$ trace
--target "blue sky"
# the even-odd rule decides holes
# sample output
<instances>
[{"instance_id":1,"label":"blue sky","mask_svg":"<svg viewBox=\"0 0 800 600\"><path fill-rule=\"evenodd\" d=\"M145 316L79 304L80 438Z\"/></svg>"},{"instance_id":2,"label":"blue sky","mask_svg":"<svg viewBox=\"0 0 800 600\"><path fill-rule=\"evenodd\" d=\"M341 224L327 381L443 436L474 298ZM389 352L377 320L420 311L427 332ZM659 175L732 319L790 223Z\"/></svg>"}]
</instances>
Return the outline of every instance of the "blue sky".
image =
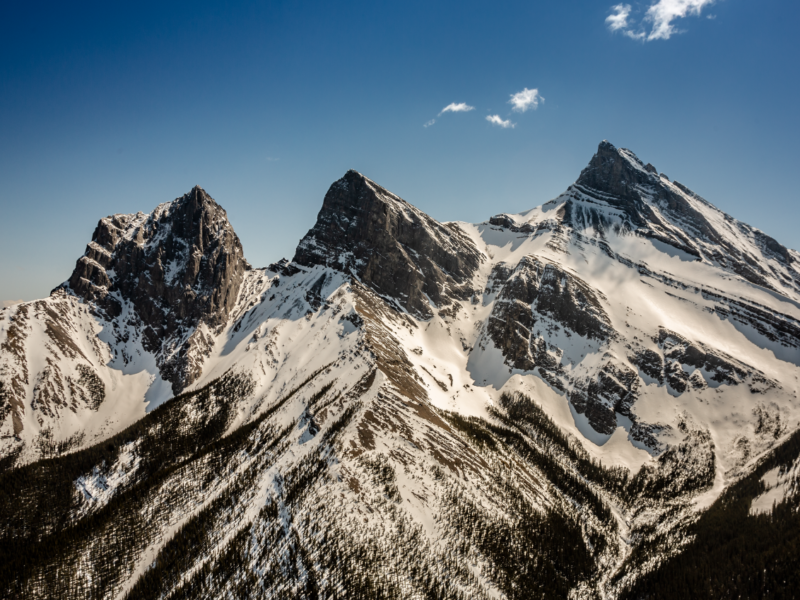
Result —
<instances>
[{"instance_id":1,"label":"blue sky","mask_svg":"<svg viewBox=\"0 0 800 600\"><path fill-rule=\"evenodd\" d=\"M554 198L575 180L603 138L629 149L732 215L762 229L789 247L800 248L797 172L800 155L798 3L785 0L689 0L518 2L328 2L3 3L0 19L0 301L41 298L70 275L99 218L112 213L148 211L200 184L225 208L255 267L292 255L297 242L313 224L328 186L350 167L358 170L438 219L478 222L500 212L518 212ZM528 90L515 109L511 95ZM441 111L447 106L462 104L474 109Z\"/></svg>"}]
</instances>

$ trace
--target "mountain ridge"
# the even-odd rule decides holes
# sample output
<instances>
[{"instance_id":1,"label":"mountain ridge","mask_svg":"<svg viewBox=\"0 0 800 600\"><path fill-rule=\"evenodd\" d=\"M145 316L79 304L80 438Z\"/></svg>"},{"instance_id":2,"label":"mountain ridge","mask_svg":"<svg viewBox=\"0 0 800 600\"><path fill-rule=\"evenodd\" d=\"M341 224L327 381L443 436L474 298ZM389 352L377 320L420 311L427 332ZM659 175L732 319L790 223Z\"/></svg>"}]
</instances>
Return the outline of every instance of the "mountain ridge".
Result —
<instances>
[{"instance_id":1,"label":"mountain ridge","mask_svg":"<svg viewBox=\"0 0 800 600\"><path fill-rule=\"evenodd\" d=\"M800 322L793 251L777 249L625 151L604 142L576 183L551 202L518 215L498 215L481 224L439 223L359 173L350 170L328 190L316 222L299 244L294 259L254 270L248 263L222 209L200 187L146 216L103 219L71 279L46 299L0 311L0 393L3 397L0 518L8 545L21 544L39 558L18 578L10 555L0 588L36 596L183 597L266 594L287 598L349 593L353 597L625 597L655 568L687 551L704 510L775 457L799 424ZM749 488L747 503L770 491L787 506L798 500L791 485ZM129 540L123 559L103 539ZM731 246L737 251L722 264L717 258ZM159 284L169 293L151 299ZM792 450L779 463L792 466ZM67 574L52 580L55 567Z\"/></svg>"}]
</instances>

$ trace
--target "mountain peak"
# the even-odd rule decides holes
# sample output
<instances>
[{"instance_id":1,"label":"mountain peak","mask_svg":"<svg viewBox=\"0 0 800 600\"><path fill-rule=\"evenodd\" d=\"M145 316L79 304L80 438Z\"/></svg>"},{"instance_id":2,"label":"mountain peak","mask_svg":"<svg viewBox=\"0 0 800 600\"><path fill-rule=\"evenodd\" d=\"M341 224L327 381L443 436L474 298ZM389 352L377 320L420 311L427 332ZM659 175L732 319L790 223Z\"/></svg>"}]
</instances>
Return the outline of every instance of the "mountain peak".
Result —
<instances>
[{"instance_id":1,"label":"mountain peak","mask_svg":"<svg viewBox=\"0 0 800 600\"><path fill-rule=\"evenodd\" d=\"M385 203L399 203L409 207L414 210L417 210L401 198L378 184L374 181L360 172L350 168L341 178L333 183L330 188L323 201L323 209L325 208L325 204L333 202L333 206L337 202L331 194L331 190L338 190L345 191L353 200L353 194L357 194L359 198L358 203L366 203L370 204L374 202Z\"/></svg>"},{"instance_id":2,"label":"mountain peak","mask_svg":"<svg viewBox=\"0 0 800 600\"><path fill-rule=\"evenodd\" d=\"M195 185L188 193L168 204L175 205L175 207L186 207L182 209L191 212L199 211L204 212L212 211L218 217L223 217L227 221L227 215L224 209L199 185Z\"/></svg>"},{"instance_id":3,"label":"mountain peak","mask_svg":"<svg viewBox=\"0 0 800 600\"><path fill-rule=\"evenodd\" d=\"M628 149L618 148L604 139L571 190L579 194L572 200L568 200L566 224L571 224L580 229L603 220L597 210L598 202L622 213L622 229L675 247L701 260L716 264L741 276L752 283L795 296L800 288L796 272L788 268L793 260L789 251L774 240L755 229L723 213L681 183L673 182L650 163L646 164ZM779 263L766 269L761 263L762 250ZM581 194L590 204L578 211ZM776 270L784 272L781 276L775 277ZM721 223L732 223L734 230L729 226Z\"/></svg>"},{"instance_id":4,"label":"mountain peak","mask_svg":"<svg viewBox=\"0 0 800 600\"><path fill-rule=\"evenodd\" d=\"M472 241L455 225L443 225L402 199L356 171L349 170L342 178L333 183L326 194L315 225L300 242L293 261L304 266L323 265L354 275L380 293L393 298L411 313L425 317L432 315L432 308L449 304L453 298L466 298L472 295L471 278L483 257Z\"/></svg>"},{"instance_id":5,"label":"mountain peak","mask_svg":"<svg viewBox=\"0 0 800 600\"><path fill-rule=\"evenodd\" d=\"M800 282L800 254L787 255L760 232L730 219L629 152L604 141L577 183L541 208L472 225L439 222L356 171L348 171L328 188L316 221L293 258L248 272L237 237L220 206L199 186L150 212L103 218L63 292L0 312L0 556L0 597L229 597L240 591L266 597L503 598L642 598L657 585L684 598L694 590L787 589L797 568L762 569L777 548L789 556L796 538L797 475L800 471L800 414L800 305L730 274L748 264L777 288ZM715 560L703 547L721 554L760 536L770 542L754 552L737 589L731 572L692 568ZM684 244L703 264L667 245Z\"/></svg>"},{"instance_id":6,"label":"mountain peak","mask_svg":"<svg viewBox=\"0 0 800 600\"><path fill-rule=\"evenodd\" d=\"M191 337L184 335L203 323L214 331L224 325L236 301L244 271L249 267L243 256L241 243L229 222L223 208L198 185L184 196L160 205L150 214L116 215L101 219L84 254L78 261L70 279L57 289L68 289L77 296L94 303L110 318L120 316L124 304L129 303L142 323L146 349L157 355L163 378L172 382L176 393L199 375L199 369L187 367ZM164 344L171 347L168 354Z\"/></svg>"},{"instance_id":7,"label":"mountain peak","mask_svg":"<svg viewBox=\"0 0 800 600\"><path fill-rule=\"evenodd\" d=\"M616 146L608 140L604 139L598 145L598 152L607 151L616 152L617 150Z\"/></svg>"},{"instance_id":8,"label":"mountain peak","mask_svg":"<svg viewBox=\"0 0 800 600\"><path fill-rule=\"evenodd\" d=\"M638 199L640 195L637 190L638 186L655 183L659 179L655 167L646 165L630 150L623 148L618 148L609 142L604 140L598 146L597 151L587 166L581 173L576 184L632 200Z\"/></svg>"}]
</instances>

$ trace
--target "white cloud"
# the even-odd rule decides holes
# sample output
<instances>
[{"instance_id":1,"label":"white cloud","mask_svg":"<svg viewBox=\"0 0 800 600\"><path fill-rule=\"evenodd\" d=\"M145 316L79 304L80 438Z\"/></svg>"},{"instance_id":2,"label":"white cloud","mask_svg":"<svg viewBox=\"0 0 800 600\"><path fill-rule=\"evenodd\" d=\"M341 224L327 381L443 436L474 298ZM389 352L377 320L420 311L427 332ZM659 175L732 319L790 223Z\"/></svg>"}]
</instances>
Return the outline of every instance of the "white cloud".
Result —
<instances>
[{"instance_id":1,"label":"white cloud","mask_svg":"<svg viewBox=\"0 0 800 600\"><path fill-rule=\"evenodd\" d=\"M24 301L20 299L21 300L10 300L2 301L2 307L5 308L24 302Z\"/></svg>"},{"instance_id":2,"label":"white cloud","mask_svg":"<svg viewBox=\"0 0 800 600\"><path fill-rule=\"evenodd\" d=\"M462 112L468 112L475 109L473 106L470 106L465 103L452 103L442 109L438 116L440 116L447 112L455 112L453 113Z\"/></svg>"},{"instance_id":3,"label":"white cloud","mask_svg":"<svg viewBox=\"0 0 800 600\"><path fill-rule=\"evenodd\" d=\"M713 4L716 0L659 0L651 4L638 24L632 24L630 19L632 10L629 4L618 4L611 7L612 13L604 20L612 32L620 31L626 36L636 40L649 41L662 39L667 40L673 35L680 32L675 26L674 20L691 16L699 16L704 8Z\"/></svg>"},{"instance_id":4,"label":"white cloud","mask_svg":"<svg viewBox=\"0 0 800 600\"><path fill-rule=\"evenodd\" d=\"M624 30L623 33L625 36L638 41L643 41L647 37L647 33L643 30L638 30L640 31L635 32L631 30Z\"/></svg>"},{"instance_id":5,"label":"white cloud","mask_svg":"<svg viewBox=\"0 0 800 600\"><path fill-rule=\"evenodd\" d=\"M511 95L509 102L513 106L512 110L516 112L525 112L530 109L534 110L538 107L539 101L544 102L545 99L539 94L538 89L534 89L530 90L526 88L522 91Z\"/></svg>"},{"instance_id":6,"label":"white cloud","mask_svg":"<svg viewBox=\"0 0 800 600\"><path fill-rule=\"evenodd\" d=\"M647 38L648 41L658 39L669 39L671 35L677 32L672 23L676 18L683 18L690 15L700 15L703 8L713 3L715 0L660 0L650 7L644 19L653 23L652 29Z\"/></svg>"},{"instance_id":7,"label":"white cloud","mask_svg":"<svg viewBox=\"0 0 800 600\"><path fill-rule=\"evenodd\" d=\"M486 120L495 125L497 125L503 128L514 128L516 125L509 120L504 120L498 115L489 115L491 116L486 116Z\"/></svg>"},{"instance_id":8,"label":"white cloud","mask_svg":"<svg viewBox=\"0 0 800 600\"><path fill-rule=\"evenodd\" d=\"M607 17L605 21L611 31L616 31L622 29L627 29L628 25L628 20L631 10L631 6L627 4L619 4L612 7L613 13Z\"/></svg>"},{"instance_id":9,"label":"white cloud","mask_svg":"<svg viewBox=\"0 0 800 600\"><path fill-rule=\"evenodd\" d=\"M435 124L436 120L437 119L432 119L422 125L424 126L422 127L427 128Z\"/></svg>"}]
</instances>

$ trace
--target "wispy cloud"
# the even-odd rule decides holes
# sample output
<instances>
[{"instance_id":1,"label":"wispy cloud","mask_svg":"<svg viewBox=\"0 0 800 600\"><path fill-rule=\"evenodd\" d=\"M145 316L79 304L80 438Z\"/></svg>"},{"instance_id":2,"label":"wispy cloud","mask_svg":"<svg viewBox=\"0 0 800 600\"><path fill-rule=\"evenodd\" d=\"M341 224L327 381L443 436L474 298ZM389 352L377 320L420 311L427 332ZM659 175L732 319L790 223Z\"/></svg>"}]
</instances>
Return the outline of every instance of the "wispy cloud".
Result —
<instances>
[{"instance_id":1,"label":"wispy cloud","mask_svg":"<svg viewBox=\"0 0 800 600\"><path fill-rule=\"evenodd\" d=\"M530 109L535 110L538 106L539 102L544 102L545 99L539 94L538 89L530 89L524 88L523 91L511 95L509 102L512 106L512 110L516 112L525 112Z\"/></svg>"},{"instance_id":2,"label":"wispy cloud","mask_svg":"<svg viewBox=\"0 0 800 600\"><path fill-rule=\"evenodd\" d=\"M24 301L20 299L21 300L10 300L2 301L2 307L5 308L24 302Z\"/></svg>"},{"instance_id":3,"label":"wispy cloud","mask_svg":"<svg viewBox=\"0 0 800 600\"><path fill-rule=\"evenodd\" d=\"M634 31L630 29L625 29L627 30L623 30L623 34L628 37L635 40L640 41L647 41L647 35L646 31L642 30Z\"/></svg>"},{"instance_id":4,"label":"wispy cloud","mask_svg":"<svg viewBox=\"0 0 800 600\"><path fill-rule=\"evenodd\" d=\"M509 120L504 120L498 115L490 115L486 116L486 120L495 125L499 126L503 128L514 128L516 125Z\"/></svg>"},{"instance_id":5,"label":"wispy cloud","mask_svg":"<svg viewBox=\"0 0 800 600\"><path fill-rule=\"evenodd\" d=\"M674 22L678 19L690 16L699 16L705 8L713 4L717 0L659 0L649 6L644 15L638 23L633 22L631 18L632 9L630 4L618 4L611 7L611 13L605 21L609 29L613 32L621 32L628 37L642 41L665 40L680 32L676 27Z\"/></svg>"},{"instance_id":6,"label":"wispy cloud","mask_svg":"<svg viewBox=\"0 0 800 600\"><path fill-rule=\"evenodd\" d=\"M468 112L474 110L474 106L470 106L465 103L451 103L442 109L438 116L440 116L448 112L452 112L456 113L461 112Z\"/></svg>"},{"instance_id":7,"label":"wispy cloud","mask_svg":"<svg viewBox=\"0 0 800 600\"><path fill-rule=\"evenodd\" d=\"M423 124L424 129L425 128L427 128L431 126L436 123L436 119L432 119Z\"/></svg>"},{"instance_id":8,"label":"wispy cloud","mask_svg":"<svg viewBox=\"0 0 800 600\"><path fill-rule=\"evenodd\" d=\"M619 4L612 7L612 13L607 17L605 21L611 31L625 30L628 26L628 17L630 16L631 6L627 4Z\"/></svg>"}]
</instances>

